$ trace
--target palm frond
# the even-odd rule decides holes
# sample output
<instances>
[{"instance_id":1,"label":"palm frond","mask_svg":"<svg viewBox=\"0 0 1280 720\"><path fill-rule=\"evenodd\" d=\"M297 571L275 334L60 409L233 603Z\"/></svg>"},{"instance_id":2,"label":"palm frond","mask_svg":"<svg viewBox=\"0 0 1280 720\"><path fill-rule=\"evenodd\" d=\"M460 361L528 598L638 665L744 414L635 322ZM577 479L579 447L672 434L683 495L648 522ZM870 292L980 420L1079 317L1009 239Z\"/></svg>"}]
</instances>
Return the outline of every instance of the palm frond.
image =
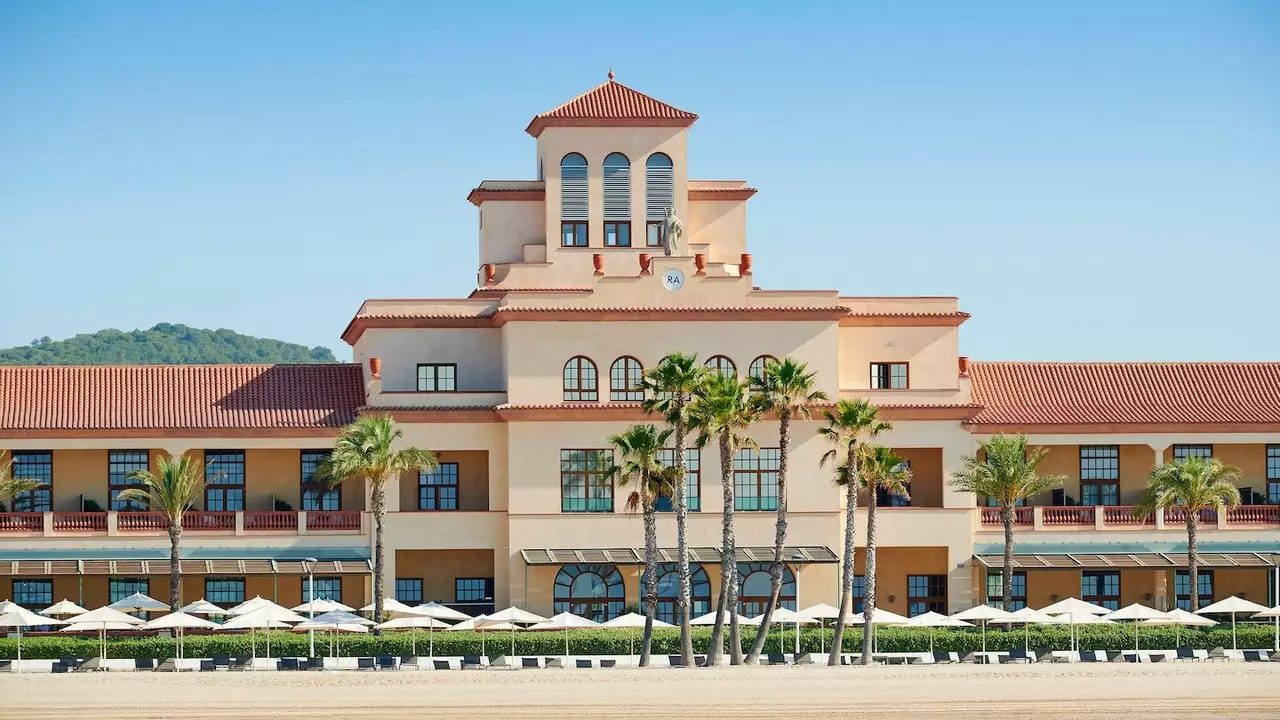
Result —
<instances>
[{"instance_id":1,"label":"palm frond","mask_svg":"<svg viewBox=\"0 0 1280 720\"><path fill-rule=\"evenodd\" d=\"M749 379L749 387L752 394L758 398L766 410L779 413L787 413L795 417L806 419L810 417L810 405L827 400L827 394L816 388L816 373L808 369L806 364L789 357L779 360L767 360L762 373Z\"/></svg>"},{"instance_id":2,"label":"palm frond","mask_svg":"<svg viewBox=\"0 0 1280 720\"><path fill-rule=\"evenodd\" d=\"M953 472L950 484L954 490L992 498L1002 507L1011 507L1034 496L1061 485L1067 478L1063 475L1039 475L1036 470L1050 450L1044 447L1029 448L1026 435L996 435L980 443L981 459L977 453L961 458L962 469Z\"/></svg>"},{"instance_id":3,"label":"palm frond","mask_svg":"<svg viewBox=\"0 0 1280 720\"><path fill-rule=\"evenodd\" d=\"M138 470L130 473L129 478L140 482L142 486L125 489L118 496L119 500L144 502L150 510L164 515L173 527L181 527L182 516L202 498L209 479L202 464L185 454L177 456L160 456L156 462L156 473L149 470Z\"/></svg>"},{"instance_id":4,"label":"palm frond","mask_svg":"<svg viewBox=\"0 0 1280 720\"><path fill-rule=\"evenodd\" d=\"M30 478L20 478L11 476L12 459L5 459L4 452L0 450L0 499L11 501L23 493L38 489L42 483L38 480Z\"/></svg>"},{"instance_id":5,"label":"palm frond","mask_svg":"<svg viewBox=\"0 0 1280 720\"><path fill-rule=\"evenodd\" d=\"M430 471L439 465L434 452L413 446L396 449L396 444L403 438L403 432L389 415L365 415L343 428L328 459L317 468L317 481L334 486L346 480L368 480L372 486L381 487L391 479L411 470Z\"/></svg>"},{"instance_id":6,"label":"palm frond","mask_svg":"<svg viewBox=\"0 0 1280 720\"><path fill-rule=\"evenodd\" d=\"M1240 490L1232 483L1240 477L1239 469L1226 465L1216 458L1191 457L1155 468L1148 475L1148 483L1143 496L1134 512L1144 520L1159 510L1183 506L1190 515L1205 509L1222 511L1238 506L1241 502Z\"/></svg>"}]
</instances>

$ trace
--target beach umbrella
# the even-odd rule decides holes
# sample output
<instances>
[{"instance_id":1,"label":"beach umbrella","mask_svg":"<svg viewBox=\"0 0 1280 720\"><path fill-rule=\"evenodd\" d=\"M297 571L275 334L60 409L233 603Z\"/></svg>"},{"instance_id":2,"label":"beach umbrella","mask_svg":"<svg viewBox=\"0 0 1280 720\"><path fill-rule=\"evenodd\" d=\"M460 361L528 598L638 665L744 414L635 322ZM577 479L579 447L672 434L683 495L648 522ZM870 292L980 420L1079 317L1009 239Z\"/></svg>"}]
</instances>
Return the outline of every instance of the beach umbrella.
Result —
<instances>
[{"instance_id":1,"label":"beach umbrella","mask_svg":"<svg viewBox=\"0 0 1280 720\"><path fill-rule=\"evenodd\" d=\"M183 646L184 630L188 628L194 628L217 629L218 625L208 620L191 615L181 611L159 617L144 624L141 628L149 630L170 629L174 630L174 635L177 659L183 657Z\"/></svg>"},{"instance_id":2,"label":"beach umbrella","mask_svg":"<svg viewBox=\"0 0 1280 720\"><path fill-rule=\"evenodd\" d=\"M1138 603L1134 603L1109 614L1106 618L1113 621L1128 620L1133 621L1135 640L1135 651L1139 650L1139 625L1140 621L1165 617L1166 613Z\"/></svg>"},{"instance_id":3,"label":"beach umbrella","mask_svg":"<svg viewBox=\"0 0 1280 720\"><path fill-rule=\"evenodd\" d=\"M255 597L241 603L227 610L226 614L233 616L243 615L256 610L266 607L273 607L282 610L288 610L274 602L260 596Z\"/></svg>"},{"instance_id":4,"label":"beach umbrella","mask_svg":"<svg viewBox=\"0 0 1280 720\"><path fill-rule=\"evenodd\" d=\"M167 603L163 603L140 592L138 592L110 604L106 607L124 612L144 612L167 611L171 608Z\"/></svg>"},{"instance_id":5,"label":"beach umbrella","mask_svg":"<svg viewBox=\"0 0 1280 720\"><path fill-rule=\"evenodd\" d=\"M231 615L229 611L209 602L202 598L187 604L179 609L179 612L185 613L189 615L205 615L216 616Z\"/></svg>"},{"instance_id":6,"label":"beach umbrella","mask_svg":"<svg viewBox=\"0 0 1280 720\"><path fill-rule=\"evenodd\" d=\"M50 616L71 616L86 613L86 609L67 599L64 599L40 611L39 614Z\"/></svg>"},{"instance_id":7,"label":"beach umbrella","mask_svg":"<svg viewBox=\"0 0 1280 720\"><path fill-rule=\"evenodd\" d=\"M965 621L977 621L981 624L982 640L982 652L986 653L985 633L989 622L1000 622L1007 621L1012 616L1011 612L988 605L979 605L951 616L955 619Z\"/></svg>"},{"instance_id":8,"label":"beach umbrella","mask_svg":"<svg viewBox=\"0 0 1280 720\"><path fill-rule=\"evenodd\" d=\"M691 619L690 624L696 626L710 626L716 624L717 615L716 611L713 611ZM751 618L736 613L739 625L755 626L760 624L760 618ZM724 624L727 625L731 618L729 613L725 610L724 615Z\"/></svg>"},{"instance_id":9,"label":"beach umbrella","mask_svg":"<svg viewBox=\"0 0 1280 720\"><path fill-rule=\"evenodd\" d=\"M513 633L521 628L515 624L508 622L490 621L488 616L482 614L452 626L449 631L474 631L480 633L482 644L482 655L486 655L485 636L486 632L503 631L509 631Z\"/></svg>"},{"instance_id":10,"label":"beach umbrella","mask_svg":"<svg viewBox=\"0 0 1280 720\"><path fill-rule=\"evenodd\" d=\"M335 611L339 611L351 613L355 611L355 609L340 602L325 598L319 598L306 602L292 608L293 611L300 613L313 613L318 615Z\"/></svg>"},{"instance_id":11,"label":"beach umbrella","mask_svg":"<svg viewBox=\"0 0 1280 720\"><path fill-rule=\"evenodd\" d=\"M439 620L458 622L472 619L471 616L442 604L432 601L415 606L411 609L416 613Z\"/></svg>"},{"instance_id":12,"label":"beach umbrella","mask_svg":"<svg viewBox=\"0 0 1280 720\"><path fill-rule=\"evenodd\" d=\"M388 630L400 630L407 629L411 631L412 637L412 652L416 657L416 633L419 628L428 628L432 633L435 628L445 629L449 627L447 624L430 617L419 615L411 615L402 617L394 618L378 625L379 629Z\"/></svg>"},{"instance_id":13,"label":"beach umbrella","mask_svg":"<svg viewBox=\"0 0 1280 720\"><path fill-rule=\"evenodd\" d=\"M1060 624L1068 624L1071 636L1072 650L1078 649L1078 640L1075 629L1079 625L1108 624L1114 624L1114 621L1105 618L1093 612L1067 612L1054 615Z\"/></svg>"},{"instance_id":14,"label":"beach umbrella","mask_svg":"<svg viewBox=\"0 0 1280 720\"><path fill-rule=\"evenodd\" d=\"M538 615L512 606L487 616L483 625L488 626L503 623L512 625L511 636L511 656L515 655L514 649L515 625L528 625L543 622L548 619Z\"/></svg>"},{"instance_id":15,"label":"beach umbrella","mask_svg":"<svg viewBox=\"0 0 1280 720\"><path fill-rule=\"evenodd\" d=\"M882 608L873 608L871 614L871 623L873 626L886 625L905 625L908 620L908 618L886 610ZM849 614L846 618L846 623L853 625L866 625L865 612ZM873 634L873 653L875 650L875 645L876 641Z\"/></svg>"},{"instance_id":16,"label":"beach umbrella","mask_svg":"<svg viewBox=\"0 0 1280 720\"><path fill-rule=\"evenodd\" d=\"M290 623L300 623L307 619L290 610L266 600L255 609L233 617L218 627L223 630L246 629L251 630L251 650L256 660L256 645L253 639L253 632L257 629L267 630L267 657L270 657L270 635L269 630L275 628L288 628Z\"/></svg>"},{"instance_id":17,"label":"beach umbrella","mask_svg":"<svg viewBox=\"0 0 1280 720\"><path fill-rule=\"evenodd\" d=\"M999 624L1024 624L1024 650L1029 649L1029 624L1059 624L1058 620L1054 617L1028 607L1024 607L1016 611L1011 612L1009 618L1002 620L994 620Z\"/></svg>"},{"instance_id":18,"label":"beach umbrella","mask_svg":"<svg viewBox=\"0 0 1280 720\"><path fill-rule=\"evenodd\" d=\"M1241 613L1247 613L1251 614L1268 611L1266 607L1236 596L1232 596L1195 611L1195 614L1230 614L1232 622L1233 649L1238 649L1238 641L1236 631L1236 614Z\"/></svg>"},{"instance_id":19,"label":"beach umbrella","mask_svg":"<svg viewBox=\"0 0 1280 720\"><path fill-rule=\"evenodd\" d=\"M393 618L411 616L425 616L413 607L408 605L393 598L384 598L383 603L383 611ZM359 612L373 613L375 609L375 604L371 603L361 608Z\"/></svg>"},{"instance_id":20,"label":"beach umbrella","mask_svg":"<svg viewBox=\"0 0 1280 720\"><path fill-rule=\"evenodd\" d=\"M819 621L820 625L820 652L825 652L825 621L837 619L842 615L839 609L824 603L820 603L801 610L800 612L805 615Z\"/></svg>"},{"instance_id":21,"label":"beach umbrella","mask_svg":"<svg viewBox=\"0 0 1280 720\"><path fill-rule=\"evenodd\" d=\"M643 629L646 623L646 616L633 612L628 612L602 624L602 627L618 629ZM653 628L666 627L675 627L671 624L660 620L655 617L653 623ZM634 632L629 637L629 654L634 655Z\"/></svg>"},{"instance_id":22,"label":"beach umbrella","mask_svg":"<svg viewBox=\"0 0 1280 720\"><path fill-rule=\"evenodd\" d=\"M930 631L930 653L934 652L934 644L936 628L941 627L957 627L970 628L974 627L971 623L931 611L918 616L911 618L905 623L904 627L927 627Z\"/></svg>"},{"instance_id":23,"label":"beach umbrella","mask_svg":"<svg viewBox=\"0 0 1280 720\"><path fill-rule=\"evenodd\" d=\"M0 627L11 627L17 629L17 658L18 664L14 666L16 672L21 672L22 648L22 628L52 625L65 625L64 621L47 617L30 611L17 605L13 604L11 609L0 615Z\"/></svg>"},{"instance_id":24,"label":"beach umbrella","mask_svg":"<svg viewBox=\"0 0 1280 720\"><path fill-rule=\"evenodd\" d=\"M543 622L532 625L527 629L531 631L544 630L564 630L565 658L569 656L569 631L575 629L596 628L600 627L600 623L568 612L563 612L555 615Z\"/></svg>"},{"instance_id":25,"label":"beach umbrella","mask_svg":"<svg viewBox=\"0 0 1280 720\"><path fill-rule=\"evenodd\" d=\"M23 607L9 600L0 601L0 614L10 613Z\"/></svg>"},{"instance_id":26,"label":"beach umbrella","mask_svg":"<svg viewBox=\"0 0 1280 720\"><path fill-rule=\"evenodd\" d=\"M1081 600L1074 597L1070 597L1039 609L1041 613L1054 616L1065 614L1082 614L1105 615L1113 612L1108 608Z\"/></svg>"},{"instance_id":27,"label":"beach umbrella","mask_svg":"<svg viewBox=\"0 0 1280 720\"><path fill-rule=\"evenodd\" d=\"M1150 619L1142 621L1142 625L1175 625L1175 643L1180 645L1180 627L1185 626L1209 626L1218 625L1217 621L1185 611L1179 608L1165 612L1163 617Z\"/></svg>"},{"instance_id":28,"label":"beach umbrella","mask_svg":"<svg viewBox=\"0 0 1280 720\"><path fill-rule=\"evenodd\" d=\"M1280 605L1276 606L1253 615L1254 618L1272 618L1275 630L1274 647L1276 651L1280 652Z\"/></svg>"},{"instance_id":29,"label":"beach umbrella","mask_svg":"<svg viewBox=\"0 0 1280 720\"><path fill-rule=\"evenodd\" d=\"M799 656L799 626L803 624L807 625L818 624L818 620L799 612L790 610L780 606L775 608L770 624L778 624L784 626L788 624L795 624L795 654ZM783 651L783 634L781 631L778 636L780 653ZM753 619L756 625L763 623L763 614Z\"/></svg>"},{"instance_id":30,"label":"beach umbrella","mask_svg":"<svg viewBox=\"0 0 1280 720\"><path fill-rule=\"evenodd\" d=\"M374 622L351 611L341 610L332 610L316 616L294 627L298 631L320 629L330 631L331 657L335 652L334 642L338 633L346 632L361 633L367 632L367 626L373 626ZM336 650L340 652L340 642L339 640Z\"/></svg>"},{"instance_id":31,"label":"beach umbrella","mask_svg":"<svg viewBox=\"0 0 1280 720\"><path fill-rule=\"evenodd\" d=\"M101 658L106 659L106 648L105 637L107 629L114 630L129 629L143 624L144 621L134 616L129 615L109 607L102 607L76 616L72 624L61 630L67 632L76 632L97 629L100 633Z\"/></svg>"}]
</instances>

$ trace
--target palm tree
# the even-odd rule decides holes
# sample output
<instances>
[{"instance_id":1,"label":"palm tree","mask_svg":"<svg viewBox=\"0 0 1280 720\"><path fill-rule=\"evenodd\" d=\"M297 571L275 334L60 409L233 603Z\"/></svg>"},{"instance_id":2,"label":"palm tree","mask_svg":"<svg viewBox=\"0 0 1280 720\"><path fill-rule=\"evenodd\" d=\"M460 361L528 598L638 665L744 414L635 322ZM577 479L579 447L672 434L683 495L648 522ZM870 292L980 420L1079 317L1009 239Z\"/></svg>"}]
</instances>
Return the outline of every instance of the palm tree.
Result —
<instances>
[{"instance_id":1,"label":"palm tree","mask_svg":"<svg viewBox=\"0 0 1280 720\"><path fill-rule=\"evenodd\" d=\"M374 565L374 618L379 620L383 617L384 579L384 527L386 515L386 486L389 481L410 470L432 470L438 466L436 456L431 451L411 446L397 450L393 447L404 435L389 415L365 415L343 428L330 457L318 467L317 477L333 486L350 479L366 481L371 489L371 508L375 522Z\"/></svg>"},{"instance_id":2,"label":"palm tree","mask_svg":"<svg viewBox=\"0 0 1280 720\"><path fill-rule=\"evenodd\" d=\"M1148 478L1148 485L1136 512L1144 521L1158 510L1182 509L1186 525L1188 541L1188 571L1190 583L1190 608L1193 612L1199 608L1198 575L1199 563L1197 541L1200 511L1212 508L1220 513L1237 506L1242 502L1239 490L1232 482L1240 477L1240 471L1213 458L1191 457L1152 469Z\"/></svg>"},{"instance_id":3,"label":"palm tree","mask_svg":"<svg viewBox=\"0 0 1280 720\"><path fill-rule=\"evenodd\" d=\"M1023 435L995 435L978 445L984 460L976 455L962 457L962 469L953 472L950 484L956 490L986 497L998 503L1004 531L1004 550L1002 580L1002 596L1007 600L1001 604L1006 606L1013 582L1013 548L1014 508L1020 503L1062 484L1066 477L1062 475L1039 476L1036 471L1050 450L1046 447L1028 448L1027 438Z\"/></svg>"},{"instance_id":4,"label":"palm tree","mask_svg":"<svg viewBox=\"0 0 1280 720\"><path fill-rule=\"evenodd\" d=\"M645 588L646 618L639 666L646 668L649 664L653 624L657 609L657 540L655 502L662 493L669 491L669 478L674 474L660 462L659 456L673 431L668 429L660 430L652 425L633 425L621 434L610 437L609 442L614 447L614 460L604 474L610 483L616 479L621 487L634 483L634 488L626 499L626 506L630 512L642 511L645 537L644 580Z\"/></svg>"},{"instance_id":5,"label":"palm tree","mask_svg":"<svg viewBox=\"0 0 1280 720\"><path fill-rule=\"evenodd\" d=\"M788 357L780 360L767 361L761 374L750 379L751 392L758 397L763 409L777 414L779 421L779 457L774 557L770 567L771 591L762 616L760 628L745 661L749 665L756 664L763 649L782 585L785 565L785 548L787 533L787 479L791 424L793 418L809 419L810 415L809 405L828 399L824 392L815 389L815 373L808 370L807 365Z\"/></svg>"},{"instance_id":6,"label":"palm tree","mask_svg":"<svg viewBox=\"0 0 1280 720\"><path fill-rule=\"evenodd\" d=\"M181 607L180 588L180 549L184 515L202 498L208 478L204 467L185 454L177 456L164 456L157 458L155 474L148 470L137 470L129 474L129 478L141 482L141 487L128 488L120 493L118 498L123 501L135 500L144 503L151 511L160 513L167 521L170 544L170 609L176 611Z\"/></svg>"},{"instance_id":7,"label":"palm tree","mask_svg":"<svg viewBox=\"0 0 1280 720\"><path fill-rule=\"evenodd\" d=\"M691 667L693 663L693 651L690 621L690 575L687 546L687 500L684 476L684 462L685 438L688 425L688 407L694 393L704 381L709 371L698 362L695 354L671 353L643 375L642 384L646 396L642 406L645 412L662 416L671 427L673 434L673 455L675 459L672 496L677 528L677 562L679 583L677 605L680 627L682 667Z\"/></svg>"},{"instance_id":8,"label":"palm tree","mask_svg":"<svg viewBox=\"0 0 1280 720\"><path fill-rule=\"evenodd\" d=\"M876 603L876 515L878 490L907 494L906 483L910 481L911 471L905 467L903 458L896 455L888 448L872 445L862 445L859 455L859 470L857 477L868 491L868 501L865 562L864 629L861 658L862 664L869 665L872 658L875 629L872 620Z\"/></svg>"},{"instance_id":9,"label":"palm tree","mask_svg":"<svg viewBox=\"0 0 1280 720\"><path fill-rule=\"evenodd\" d=\"M730 661L732 665L742 664L742 652L737 612L738 596L738 583L734 521L735 500L732 461L735 450L740 447L756 447L756 442L743 433L760 418L760 407L748 393L748 385L734 377L713 372L695 395L689 409L690 427L699 432L696 443L700 449L714 442L718 443L723 501L721 565L721 590L717 607L717 618L713 628L706 663L708 667L716 666L722 645L724 612L727 607L733 610L730 621Z\"/></svg>"},{"instance_id":10,"label":"palm tree","mask_svg":"<svg viewBox=\"0 0 1280 720\"><path fill-rule=\"evenodd\" d=\"M4 459L4 452L0 450L0 498L12 505L13 501L22 493L31 491L40 487L40 482L36 480L27 478L15 478L10 475L12 460Z\"/></svg>"},{"instance_id":11,"label":"palm tree","mask_svg":"<svg viewBox=\"0 0 1280 720\"><path fill-rule=\"evenodd\" d=\"M835 625L832 649L828 661L829 665L839 665L846 620L852 609L852 585L855 568L855 523L858 491L861 485L859 464L860 442L876 436L892 427L889 423L878 418L878 408L864 399L842 399L837 402L833 410L823 411L827 425L819 429L819 434L835 446L821 457L821 466L833 461L837 464L836 483L845 488L845 527L841 579L840 613Z\"/></svg>"}]
</instances>

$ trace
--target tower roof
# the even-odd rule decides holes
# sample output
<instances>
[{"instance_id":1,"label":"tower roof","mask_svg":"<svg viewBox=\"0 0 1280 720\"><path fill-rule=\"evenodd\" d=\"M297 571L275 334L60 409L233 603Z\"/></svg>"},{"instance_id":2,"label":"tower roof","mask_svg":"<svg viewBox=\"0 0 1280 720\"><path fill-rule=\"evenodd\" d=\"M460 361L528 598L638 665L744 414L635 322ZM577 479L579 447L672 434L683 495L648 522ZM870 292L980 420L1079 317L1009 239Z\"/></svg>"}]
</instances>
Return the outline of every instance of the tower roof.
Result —
<instances>
[{"instance_id":1,"label":"tower roof","mask_svg":"<svg viewBox=\"0 0 1280 720\"><path fill-rule=\"evenodd\" d=\"M688 127L697 119L697 115L672 106L617 82L611 70L608 80L561 105L534 117L525 131L537 138L545 128L556 126L573 126Z\"/></svg>"}]
</instances>

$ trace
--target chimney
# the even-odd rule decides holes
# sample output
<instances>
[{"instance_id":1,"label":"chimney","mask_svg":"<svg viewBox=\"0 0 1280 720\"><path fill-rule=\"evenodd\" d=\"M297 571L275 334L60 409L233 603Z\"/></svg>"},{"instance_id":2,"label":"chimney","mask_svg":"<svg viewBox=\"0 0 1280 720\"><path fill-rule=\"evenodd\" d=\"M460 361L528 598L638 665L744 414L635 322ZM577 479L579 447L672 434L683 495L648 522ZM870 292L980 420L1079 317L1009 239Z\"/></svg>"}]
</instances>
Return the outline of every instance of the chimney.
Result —
<instances>
[{"instance_id":1,"label":"chimney","mask_svg":"<svg viewBox=\"0 0 1280 720\"><path fill-rule=\"evenodd\" d=\"M374 399L381 394L381 357L369 357L368 362L369 373L365 383L365 405L375 405Z\"/></svg>"},{"instance_id":2,"label":"chimney","mask_svg":"<svg viewBox=\"0 0 1280 720\"><path fill-rule=\"evenodd\" d=\"M742 253L740 257L739 272L740 276L747 276L752 274L752 255L748 253Z\"/></svg>"},{"instance_id":3,"label":"chimney","mask_svg":"<svg viewBox=\"0 0 1280 720\"><path fill-rule=\"evenodd\" d=\"M368 362L371 378L373 380L381 380L381 368L382 366L380 357L371 357Z\"/></svg>"},{"instance_id":4,"label":"chimney","mask_svg":"<svg viewBox=\"0 0 1280 720\"><path fill-rule=\"evenodd\" d=\"M959 375L962 377L967 377L969 373L969 358L966 356L960 356L958 359L958 363Z\"/></svg>"}]
</instances>

